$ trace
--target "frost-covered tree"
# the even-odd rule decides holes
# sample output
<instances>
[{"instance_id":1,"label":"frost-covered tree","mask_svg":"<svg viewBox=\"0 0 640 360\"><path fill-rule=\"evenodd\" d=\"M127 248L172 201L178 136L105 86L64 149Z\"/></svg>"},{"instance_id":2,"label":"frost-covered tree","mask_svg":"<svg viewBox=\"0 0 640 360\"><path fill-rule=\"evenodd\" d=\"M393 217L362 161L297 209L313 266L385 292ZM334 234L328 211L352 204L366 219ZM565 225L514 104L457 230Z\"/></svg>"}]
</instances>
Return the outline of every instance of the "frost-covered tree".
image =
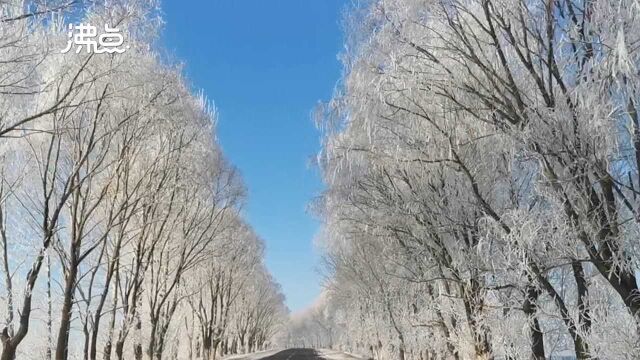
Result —
<instances>
[{"instance_id":1,"label":"frost-covered tree","mask_svg":"<svg viewBox=\"0 0 640 360\"><path fill-rule=\"evenodd\" d=\"M344 56L345 76L338 93L321 114L326 135L320 162L328 189L316 209L325 222L324 240L331 277L332 303L345 314L340 340L346 347L381 358L489 358L497 357L542 359L559 355L575 355L578 359L638 357L638 332L637 233L638 145L637 120L638 2L472 0L468 1L384 0L362 3L347 16L348 39Z\"/></svg>"}]
</instances>

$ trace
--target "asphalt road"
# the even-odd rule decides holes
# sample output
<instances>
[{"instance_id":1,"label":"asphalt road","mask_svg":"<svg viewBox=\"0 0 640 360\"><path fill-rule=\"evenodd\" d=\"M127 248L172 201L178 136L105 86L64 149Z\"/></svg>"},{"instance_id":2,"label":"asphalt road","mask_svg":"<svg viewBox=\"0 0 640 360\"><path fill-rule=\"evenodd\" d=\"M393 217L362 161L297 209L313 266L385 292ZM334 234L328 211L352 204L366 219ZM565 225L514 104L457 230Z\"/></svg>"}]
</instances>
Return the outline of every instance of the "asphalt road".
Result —
<instances>
[{"instance_id":1,"label":"asphalt road","mask_svg":"<svg viewBox=\"0 0 640 360\"><path fill-rule=\"evenodd\" d=\"M325 359L312 349L296 348L281 351L273 355L265 357L260 360L320 360Z\"/></svg>"}]
</instances>

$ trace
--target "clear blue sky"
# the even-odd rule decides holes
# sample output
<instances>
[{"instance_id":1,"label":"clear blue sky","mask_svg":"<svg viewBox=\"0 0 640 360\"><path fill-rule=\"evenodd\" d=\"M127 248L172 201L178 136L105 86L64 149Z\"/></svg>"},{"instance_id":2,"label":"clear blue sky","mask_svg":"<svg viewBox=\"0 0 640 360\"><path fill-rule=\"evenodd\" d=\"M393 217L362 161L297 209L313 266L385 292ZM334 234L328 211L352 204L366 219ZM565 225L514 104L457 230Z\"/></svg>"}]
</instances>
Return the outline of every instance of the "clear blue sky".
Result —
<instances>
[{"instance_id":1,"label":"clear blue sky","mask_svg":"<svg viewBox=\"0 0 640 360\"><path fill-rule=\"evenodd\" d=\"M308 165L319 149L319 135L311 118L312 111L318 102L330 99L341 69L337 56L342 47L342 31L339 23L346 0L162 0L166 23L162 40L171 55L185 63L187 76L196 89L202 89L215 103L219 111L218 136L226 155L241 171L249 191L248 203L245 210L248 220L266 243L268 268L282 286L291 310L299 310L311 304L320 291L321 276L317 273L319 258L312 242L320 226L306 210L307 204L323 189L317 170Z\"/></svg>"}]
</instances>

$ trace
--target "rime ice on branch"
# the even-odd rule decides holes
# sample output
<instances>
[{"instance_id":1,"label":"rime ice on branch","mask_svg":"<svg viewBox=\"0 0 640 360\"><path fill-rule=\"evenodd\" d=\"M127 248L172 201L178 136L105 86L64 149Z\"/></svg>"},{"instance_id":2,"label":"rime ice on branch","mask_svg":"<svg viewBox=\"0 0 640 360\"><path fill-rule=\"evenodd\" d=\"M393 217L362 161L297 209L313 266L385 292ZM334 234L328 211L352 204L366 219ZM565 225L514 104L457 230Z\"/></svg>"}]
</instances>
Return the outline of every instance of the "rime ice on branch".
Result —
<instances>
[{"instance_id":1,"label":"rime ice on branch","mask_svg":"<svg viewBox=\"0 0 640 360\"><path fill-rule=\"evenodd\" d=\"M333 344L381 359L463 359L478 358L538 359L573 355L580 359L629 359L639 357L640 294L636 277L639 269L640 146L639 115L640 3L632 1L413 0L371 0L352 9L346 19L345 73L339 92L323 110L324 147L319 159L328 188L316 209L326 223L324 233L331 292L327 307L335 329Z\"/></svg>"}]
</instances>

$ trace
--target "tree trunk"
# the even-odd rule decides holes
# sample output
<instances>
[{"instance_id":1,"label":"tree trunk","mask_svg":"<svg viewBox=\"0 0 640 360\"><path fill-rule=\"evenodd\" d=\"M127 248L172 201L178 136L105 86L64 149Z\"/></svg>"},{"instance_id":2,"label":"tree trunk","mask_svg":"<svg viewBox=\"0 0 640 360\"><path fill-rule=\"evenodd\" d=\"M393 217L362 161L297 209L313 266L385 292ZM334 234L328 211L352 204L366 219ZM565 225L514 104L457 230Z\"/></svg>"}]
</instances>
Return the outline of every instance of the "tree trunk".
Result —
<instances>
[{"instance_id":1,"label":"tree trunk","mask_svg":"<svg viewBox=\"0 0 640 360\"><path fill-rule=\"evenodd\" d=\"M0 355L0 360L13 360L15 359L16 351L16 347L10 344L6 343L3 342L3 349L1 357Z\"/></svg>"},{"instance_id":2,"label":"tree trunk","mask_svg":"<svg viewBox=\"0 0 640 360\"><path fill-rule=\"evenodd\" d=\"M119 281L118 269L116 267L116 278L115 282L116 286L114 286L113 305L112 311L109 323L107 339L103 349L103 360L110 360L111 358L112 346L115 324L117 308L118 300L118 291L119 287L117 285ZM96 355L97 354L92 353L94 357L91 359L94 360ZM95 339L93 343L97 343Z\"/></svg>"},{"instance_id":3,"label":"tree trunk","mask_svg":"<svg viewBox=\"0 0 640 360\"><path fill-rule=\"evenodd\" d=\"M69 270L65 282L65 289L57 342L55 360L67 360L68 354L68 344L72 310L76 283L78 269L77 266L77 247L73 243L71 251L71 257L69 265Z\"/></svg>"},{"instance_id":4,"label":"tree trunk","mask_svg":"<svg viewBox=\"0 0 640 360\"><path fill-rule=\"evenodd\" d=\"M115 349L116 357L119 360L123 360L124 343L124 339L120 340L120 338L116 343Z\"/></svg>"},{"instance_id":5,"label":"tree trunk","mask_svg":"<svg viewBox=\"0 0 640 360\"><path fill-rule=\"evenodd\" d=\"M544 337L540 327L536 312L537 310L537 301L541 291L531 284L527 287L523 307L524 312L530 320L530 332L531 360L545 360Z\"/></svg>"},{"instance_id":6,"label":"tree trunk","mask_svg":"<svg viewBox=\"0 0 640 360\"><path fill-rule=\"evenodd\" d=\"M138 336L134 345L134 359L137 360L142 360L143 358L143 353L142 344L140 343L139 336ZM138 314L136 317L137 318L136 323L136 331L139 335L141 332L141 320Z\"/></svg>"},{"instance_id":7,"label":"tree trunk","mask_svg":"<svg viewBox=\"0 0 640 360\"><path fill-rule=\"evenodd\" d=\"M586 302L588 295L588 286L586 281L583 267L581 263L577 261L572 262L572 267L577 289L577 302L579 313L579 331L584 334L589 333L591 326L591 321L589 307ZM581 360L586 359L591 359L589 352L589 347L587 342L585 342L582 336L575 341L575 350L577 359Z\"/></svg>"},{"instance_id":8,"label":"tree trunk","mask_svg":"<svg viewBox=\"0 0 640 360\"><path fill-rule=\"evenodd\" d=\"M0 334L0 339L3 344L2 354L0 356L0 360L13 360L18 346L27 334L29 329L30 316L32 308L32 295L33 289L44 260L45 252L50 244L51 234L47 234L45 242L27 275L26 287L21 310L19 313L20 317L19 327L13 336L10 336L6 327L2 331Z\"/></svg>"},{"instance_id":9,"label":"tree trunk","mask_svg":"<svg viewBox=\"0 0 640 360\"><path fill-rule=\"evenodd\" d=\"M484 326L478 322L477 318L481 311L483 300L479 291L479 284L473 280L470 285L462 285L463 300L466 316L473 339L476 356L477 359L487 359L491 357L492 351L489 339L489 330Z\"/></svg>"},{"instance_id":10,"label":"tree trunk","mask_svg":"<svg viewBox=\"0 0 640 360\"><path fill-rule=\"evenodd\" d=\"M53 351L52 347L53 341L53 321L52 314L53 316L52 307L52 303L51 280L51 261L50 256L51 255L47 254L47 341L46 360L52 360Z\"/></svg>"}]
</instances>

